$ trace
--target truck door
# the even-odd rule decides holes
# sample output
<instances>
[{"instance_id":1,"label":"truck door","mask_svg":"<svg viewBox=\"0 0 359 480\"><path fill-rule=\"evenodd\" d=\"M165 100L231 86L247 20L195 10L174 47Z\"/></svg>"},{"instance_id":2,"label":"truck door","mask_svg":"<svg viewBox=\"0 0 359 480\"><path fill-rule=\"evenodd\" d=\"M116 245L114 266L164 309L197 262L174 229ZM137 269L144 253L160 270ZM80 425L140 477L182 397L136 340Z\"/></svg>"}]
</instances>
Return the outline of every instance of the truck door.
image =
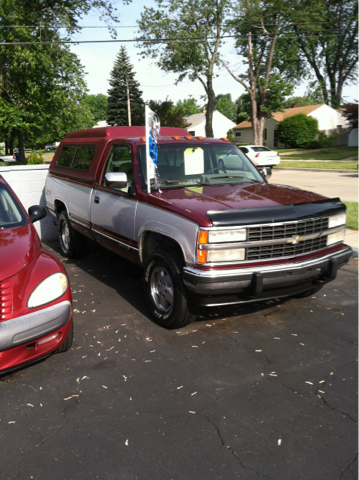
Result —
<instances>
[{"instance_id":1,"label":"truck door","mask_svg":"<svg viewBox=\"0 0 359 480\"><path fill-rule=\"evenodd\" d=\"M91 219L94 238L97 242L123 256L133 259L133 254L138 255L138 250L134 235L134 226L137 201L128 191L129 187L133 184L133 168L131 150L129 145L115 143L112 146L107 158L105 166L100 182L94 189L91 201ZM122 189L105 187L105 175L111 172L121 172L126 173L128 181L127 186Z\"/></svg>"}]
</instances>

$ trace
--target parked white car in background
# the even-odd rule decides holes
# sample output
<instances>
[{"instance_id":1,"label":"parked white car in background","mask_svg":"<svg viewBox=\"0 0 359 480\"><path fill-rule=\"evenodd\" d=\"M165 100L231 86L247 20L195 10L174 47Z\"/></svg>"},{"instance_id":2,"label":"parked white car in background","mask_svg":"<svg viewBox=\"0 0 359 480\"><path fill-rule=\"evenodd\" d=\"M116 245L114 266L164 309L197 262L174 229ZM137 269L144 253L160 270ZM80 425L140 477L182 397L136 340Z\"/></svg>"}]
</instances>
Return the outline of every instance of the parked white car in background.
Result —
<instances>
[{"instance_id":1,"label":"parked white car in background","mask_svg":"<svg viewBox=\"0 0 359 480\"><path fill-rule=\"evenodd\" d=\"M264 146L247 145L245 146L239 146L240 150L253 162L256 167L265 167L263 166L274 167L280 163L280 158L279 153L268 148Z\"/></svg>"},{"instance_id":2,"label":"parked white car in background","mask_svg":"<svg viewBox=\"0 0 359 480\"><path fill-rule=\"evenodd\" d=\"M3 154L0 150L0 161L7 162L13 162L15 159L14 155L7 155Z\"/></svg>"}]
</instances>

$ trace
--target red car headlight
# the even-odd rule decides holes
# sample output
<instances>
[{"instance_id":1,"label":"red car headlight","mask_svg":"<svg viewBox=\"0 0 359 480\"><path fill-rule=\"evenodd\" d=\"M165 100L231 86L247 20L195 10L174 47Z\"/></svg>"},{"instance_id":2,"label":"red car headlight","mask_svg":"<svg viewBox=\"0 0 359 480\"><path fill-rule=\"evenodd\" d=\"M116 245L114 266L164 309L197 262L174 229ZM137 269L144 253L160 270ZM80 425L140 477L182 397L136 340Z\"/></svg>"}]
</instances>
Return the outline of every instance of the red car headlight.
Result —
<instances>
[{"instance_id":1,"label":"red car headlight","mask_svg":"<svg viewBox=\"0 0 359 480\"><path fill-rule=\"evenodd\" d=\"M30 296L27 304L28 308L34 308L51 302L59 298L67 292L68 286L68 281L66 275L60 272L58 272L49 276L40 283L37 286L33 291Z\"/></svg>"}]
</instances>

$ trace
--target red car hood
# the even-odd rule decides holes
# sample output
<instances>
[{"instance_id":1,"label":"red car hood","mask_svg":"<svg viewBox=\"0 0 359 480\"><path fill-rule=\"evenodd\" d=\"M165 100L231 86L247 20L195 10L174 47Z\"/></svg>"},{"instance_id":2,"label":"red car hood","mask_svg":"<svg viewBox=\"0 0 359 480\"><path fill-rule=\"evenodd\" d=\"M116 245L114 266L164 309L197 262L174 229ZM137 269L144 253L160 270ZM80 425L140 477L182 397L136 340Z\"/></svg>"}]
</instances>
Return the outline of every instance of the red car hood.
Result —
<instances>
[{"instance_id":1,"label":"red car hood","mask_svg":"<svg viewBox=\"0 0 359 480\"><path fill-rule=\"evenodd\" d=\"M42 247L40 241L33 225L30 223L27 225L13 228L1 229L0 232L0 282L15 275L31 263L34 257Z\"/></svg>"},{"instance_id":2,"label":"red car hood","mask_svg":"<svg viewBox=\"0 0 359 480\"><path fill-rule=\"evenodd\" d=\"M153 192L153 194L166 209L174 211L197 221L202 224L204 216L208 220L207 212L211 210L245 209L250 208L257 208L311 202L325 199L325 197L315 193L298 189L288 186L269 184L225 184L227 185L190 187L186 188L163 190L162 194Z\"/></svg>"}]
</instances>

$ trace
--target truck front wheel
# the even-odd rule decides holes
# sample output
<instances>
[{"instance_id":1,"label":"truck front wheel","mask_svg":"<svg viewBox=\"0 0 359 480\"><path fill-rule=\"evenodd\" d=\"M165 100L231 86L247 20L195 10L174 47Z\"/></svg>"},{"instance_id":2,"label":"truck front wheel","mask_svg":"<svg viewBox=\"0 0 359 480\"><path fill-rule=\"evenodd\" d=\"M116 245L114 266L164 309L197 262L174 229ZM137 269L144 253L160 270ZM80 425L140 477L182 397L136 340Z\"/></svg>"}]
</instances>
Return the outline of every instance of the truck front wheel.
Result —
<instances>
[{"instance_id":1,"label":"truck front wheel","mask_svg":"<svg viewBox=\"0 0 359 480\"><path fill-rule=\"evenodd\" d=\"M86 238L80 234L74 231L69 221L67 214L64 211L60 214L58 223L59 231L59 240L61 249L64 256L68 258L76 258L81 257L83 253L86 246Z\"/></svg>"},{"instance_id":2,"label":"truck front wheel","mask_svg":"<svg viewBox=\"0 0 359 480\"><path fill-rule=\"evenodd\" d=\"M174 329L183 327L195 321L197 314L197 308L191 303L188 292L182 281L181 274L183 263L181 256L175 253L169 254L162 250L156 250L148 260L145 267L145 276L144 280L146 300L150 308L151 314L158 324L169 329Z\"/></svg>"}]
</instances>

